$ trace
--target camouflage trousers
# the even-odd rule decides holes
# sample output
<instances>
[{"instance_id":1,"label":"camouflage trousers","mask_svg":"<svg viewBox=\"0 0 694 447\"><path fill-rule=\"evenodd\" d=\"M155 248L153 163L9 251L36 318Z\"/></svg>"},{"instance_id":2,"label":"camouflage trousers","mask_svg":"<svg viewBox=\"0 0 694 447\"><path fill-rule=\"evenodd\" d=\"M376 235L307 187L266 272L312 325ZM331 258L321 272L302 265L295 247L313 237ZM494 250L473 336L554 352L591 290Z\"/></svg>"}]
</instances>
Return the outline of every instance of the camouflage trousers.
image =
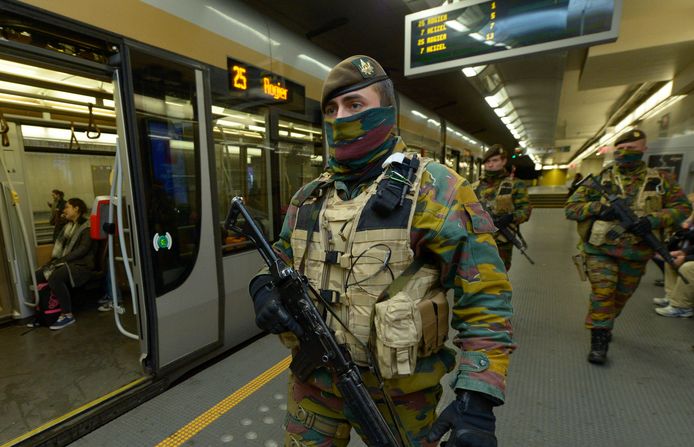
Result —
<instances>
[{"instance_id":1,"label":"camouflage trousers","mask_svg":"<svg viewBox=\"0 0 694 447\"><path fill-rule=\"evenodd\" d=\"M508 242L503 242L497 241L497 245L499 254L505 266L507 272L510 270L513 250L513 244Z\"/></svg>"},{"instance_id":2,"label":"camouflage trousers","mask_svg":"<svg viewBox=\"0 0 694 447\"><path fill-rule=\"evenodd\" d=\"M318 371L306 382L299 381L294 375L290 374L284 446L289 447L342 447L348 445L352 427L368 446L362 430L332 382L332 378L327 371ZM437 360L422 368L417 368L420 372L406 378L386 381L386 389L392 400L402 433L410 439L406 445L432 447L438 443L428 443L425 438L436 417L436 408L442 394L440 379L453 366ZM394 434L398 434L373 374L362 370L363 379L370 393Z\"/></svg>"},{"instance_id":3,"label":"camouflage trousers","mask_svg":"<svg viewBox=\"0 0 694 447\"><path fill-rule=\"evenodd\" d=\"M591 284L592 292L590 296L590 307L584 323L587 328L600 328L613 329L614 321L619 315L629 299L636 289L644 272L648 261L634 261L602 255L586 254L586 263L588 278Z\"/></svg>"}]
</instances>

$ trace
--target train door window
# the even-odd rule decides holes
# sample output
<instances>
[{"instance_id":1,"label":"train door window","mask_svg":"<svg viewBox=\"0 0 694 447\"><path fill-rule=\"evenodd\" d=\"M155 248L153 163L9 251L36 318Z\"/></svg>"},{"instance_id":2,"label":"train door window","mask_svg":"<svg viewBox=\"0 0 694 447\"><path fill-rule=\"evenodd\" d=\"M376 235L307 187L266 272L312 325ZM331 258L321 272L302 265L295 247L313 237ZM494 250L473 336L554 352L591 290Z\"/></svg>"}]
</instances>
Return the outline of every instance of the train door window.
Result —
<instances>
[{"instance_id":1,"label":"train door window","mask_svg":"<svg viewBox=\"0 0 694 447\"><path fill-rule=\"evenodd\" d=\"M439 151L428 148L422 148L421 147L420 152L423 157L431 158L432 159L437 160L439 159L438 152Z\"/></svg>"},{"instance_id":2,"label":"train door window","mask_svg":"<svg viewBox=\"0 0 694 447\"><path fill-rule=\"evenodd\" d=\"M27 225L32 221L36 248L36 257L39 264L50 259L50 246L60 229L62 220L59 211L55 207L52 190L64 192L64 200L72 197L81 198L89 207L96 195L102 193L100 188L95 189L91 173L92 166L113 166L115 150L115 113L113 99L113 86L109 78L86 77L3 58L0 62L0 109L10 121L15 121L19 140L11 140L10 147L6 148L5 155L13 158L12 176L19 193L28 209Z\"/></svg>"},{"instance_id":3,"label":"train door window","mask_svg":"<svg viewBox=\"0 0 694 447\"><path fill-rule=\"evenodd\" d=\"M448 149L446 153L445 164L450 168L459 173L460 173L460 166L459 168L460 160L460 152L456 150L452 150Z\"/></svg>"},{"instance_id":4,"label":"train door window","mask_svg":"<svg viewBox=\"0 0 694 447\"><path fill-rule=\"evenodd\" d=\"M278 136L281 140L277 142L276 150L279 160L280 219L283 220L292 197L301 186L316 178L323 172L326 161L324 157L324 150L322 142L322 132L319 126L306 123L301 123L279 119L278 124Z\"/></svg>"},{"instance_id":5,"label":"train door window","mask_svg":"<svg viewBox=\"0 0 694 447\"><path fill-rule=\"evenodd\" d=\"M131 54L132 78L143 173L148 226L153 242L150 255L154 260L155 289L158 297L177 287L187 278L193 268L199 247L200 205L200 152L197 95L194 68L133 50Z\"/></svg>"},{"instance_id":6,"label":"train door window","mask_svg":"<svg viewBox=\"0 0 694 447\"><path fill-rule=\"evenodd\" d=\"M272 238L272 198L269 186L269 159L266 141L266 119L264 115L248 113L226 109L219 106L213 106L212 111L214 119L213 126L220 217L223 221L228 212L231 199L236 196L244 197L245 204L267 237ZM222 249L225 254L236 252L251 246L247 238L227 230L222 230ZM239 224L243 228L243 221Z\"/></svg>"}]
</instances>

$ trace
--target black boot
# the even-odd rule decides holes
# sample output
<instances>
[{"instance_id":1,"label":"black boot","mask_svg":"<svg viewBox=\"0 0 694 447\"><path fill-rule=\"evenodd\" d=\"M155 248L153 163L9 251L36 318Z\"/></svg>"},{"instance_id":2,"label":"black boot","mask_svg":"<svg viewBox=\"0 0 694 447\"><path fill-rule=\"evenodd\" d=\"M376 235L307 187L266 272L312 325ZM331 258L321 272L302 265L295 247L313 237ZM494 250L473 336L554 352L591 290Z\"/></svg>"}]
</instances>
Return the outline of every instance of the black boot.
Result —
<instances>
[{"instance_id":1,"label":"black boot","mask_svg":"<svg viewBox=\"0 0 694 447\"><path fill-rule=\"evenodd\" d=\"M596 364L604 364L606 361L610 335L609 329L599 329L593 328L591 331L591 349L588 358L588 362Z\"/></svg>"}]
</instances>

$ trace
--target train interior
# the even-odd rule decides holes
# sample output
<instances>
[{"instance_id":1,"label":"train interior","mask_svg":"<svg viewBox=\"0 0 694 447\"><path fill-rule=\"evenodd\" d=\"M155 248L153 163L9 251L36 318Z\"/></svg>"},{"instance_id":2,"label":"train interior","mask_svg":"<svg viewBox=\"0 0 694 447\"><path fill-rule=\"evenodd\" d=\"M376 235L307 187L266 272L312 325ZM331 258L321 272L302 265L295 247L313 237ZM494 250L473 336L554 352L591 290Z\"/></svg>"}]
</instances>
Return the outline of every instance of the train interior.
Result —
<instances>
[{"instance_id":1,"label":"train interior","mask_svg":"<svg viewBox=\"0 0 694 447\"><path fill-rule=\"evenodd\" d=\"M124 262L137 271L128 215L124 221L124 251L116 238L113 248L117 310L100 310L107 295L109 247L105 239L94 240L97 254L96 278L84 286L70 290L77 324L67 330L53 331L46 327L26 327L34 318L35 297L32 272L50 261L56 235L52 190L63 191L65 199L80 197L92 211L98 199L108 198L116 181L119 135L114 79L107 73L97 75L25 58L0 58L0 111L8 127L8 143L2 149L0 261L0 349L6 360L0 386L4 391L0 404L7 423L0 430L0 443L30 437L154 378L144 359L152 348L141 333L147 310L136 297L142 285L129 279ZM251 310L230 302L240 295L245 298L245 284L258 268L257 256L247 238L222 228L232 197L242 196L268 238L278 232L292 196L298 187L322 173L324 154L320 125L305 114L271 111L262 104L239 105L238 100L227 96L225 73L212 71L209 133L214 141L215 215L219 217L220 237L214 247L222 256L225 308L222 345L232 347L258 331L244 315ZM176 65L133 54L136 81L134 99L141 146L146 148L149 196L153 231L169 224L177 249L157 252L160 269L155 276L157 292L163 294L188 274L196 262L200 204L196 183L201 177L194 98L179 86L158 89L164 79L181 78ZM165 331L159 346L163 352L175 341ZM126 209L128 197L124 194L115 202ZM173 326L163 321L164 331Z\"/></svg>"},{"instance_id":2,"label":"train interior","mask_svg":"<svg viewBox=\"0 0 694 447\"><path fill-rule=\"evenodd\" d=\"M66 199L74 197L82 199L91 208L97 196L109 196L116 151L116 122L112 82L108 77L96 78L3 58L0 62L0 109L10 129L8 144L2 147L3 172L8 173L2 180L2 226L0 246L0 273L2 286L0 308L0 349L3 353L3 368L12 372L3 376L2 412L4 419L13 421L0 434L0 442L6 441L79 409L142 377L139 342L118 332L114 318L131 331L137 332L137 325L122 265L116 269L116 288L121 304L117 311L99 311L99 300L106 296L107 245L105 240L95 240L96 262L94 277L85 285L71 290L75 316L79 323L71 331L52 331L45 327L28 328L25 323L33 321L35 297L30 277L32 268L39 268L50 261L56 233L64 219L52 216L52 189L63 191Z\"/></svg>"}]
</instances>

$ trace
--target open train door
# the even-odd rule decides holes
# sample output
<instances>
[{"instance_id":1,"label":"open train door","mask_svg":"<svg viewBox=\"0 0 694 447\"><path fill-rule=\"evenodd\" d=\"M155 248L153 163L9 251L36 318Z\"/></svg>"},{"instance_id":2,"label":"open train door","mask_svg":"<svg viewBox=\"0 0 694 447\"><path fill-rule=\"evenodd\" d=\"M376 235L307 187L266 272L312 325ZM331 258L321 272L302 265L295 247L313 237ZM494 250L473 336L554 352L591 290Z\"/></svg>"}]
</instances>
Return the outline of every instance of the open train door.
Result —
<instances>
[{"instance_id":1,"label":"open train door","mask_svg":"<svg viewBox=\"0 0 694 447\"><path fill-rule=\"evenodd\" d=\"M134 225L136 229L142 274L142 305L145 316L140 318L149 350L144 360L147 367L156 372L174 367L213 350L221 344L222 322L221 254L216 240L221 237L218 214L213 208L214 169L209 148L209 99L209 77L202 67L191 62L129 44L123 54L122 67L130 73L122 84L121 100L126 122L129 150L120 150L122 167L129 170L130 187L133 191Z\"/></svg>"}]
</instances>

